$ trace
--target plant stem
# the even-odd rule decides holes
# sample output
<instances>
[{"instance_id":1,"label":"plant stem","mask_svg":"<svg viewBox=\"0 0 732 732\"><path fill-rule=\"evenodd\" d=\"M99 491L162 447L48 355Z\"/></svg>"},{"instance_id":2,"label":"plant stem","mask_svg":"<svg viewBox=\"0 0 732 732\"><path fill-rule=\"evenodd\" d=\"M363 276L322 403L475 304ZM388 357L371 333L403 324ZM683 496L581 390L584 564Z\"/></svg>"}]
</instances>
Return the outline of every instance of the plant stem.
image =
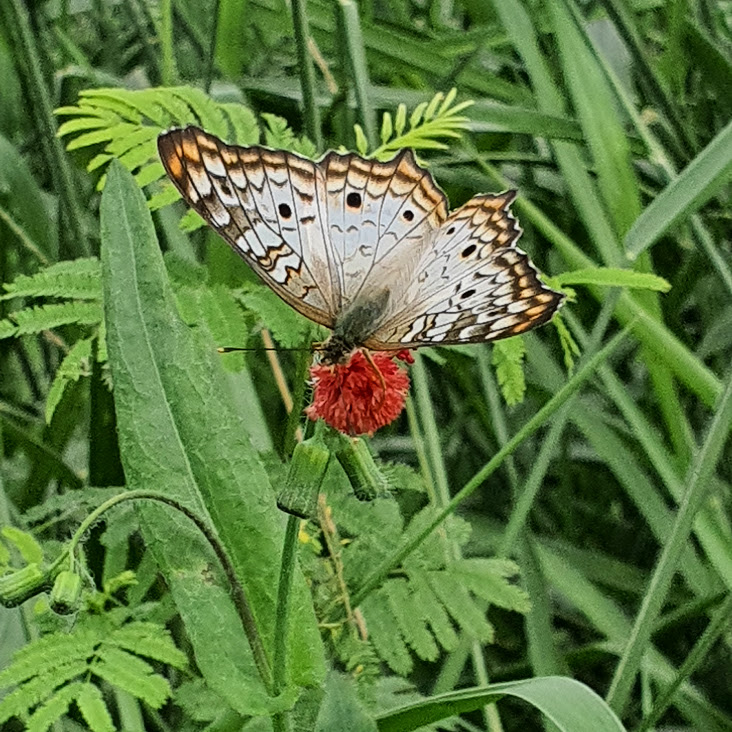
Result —
<instances>
[{"instance_id":1,"label":"plant stem","mask_svg":"<svg viewBox=\"0 0 732 732\"><path fill-rule=\"evenodd\" d=\"M374 112L369 100L369 88L370 84L364 43L357 4L352 0L337 0L342 16L342 26L344 30L346 47L350 63L357 105L360 111L365 134L371 148L375 148L378 142L376 119Z\"/></svg>"},{"instance_id":2,"label":"plant stem","mask_svg":"<svg viewBox=\"0 0 732 732\"><path fill-rule=\"evenodd\" d=\"M291 588L296 560L296 554L297 542L300 518L289 514L287 523L282 555L276 610L275 629L275 641L273 675L273 679L275 694L281 693L286 683L286 673L287 669L286 660Z\"/></svg>"},{"instance_id":3,"label":"plant stem","mask_svg":"<svg viewBox=\"0 0 732 732\"><path fill-rule=\"evenodd\" d=\"M503 462L519 445L548 421L620 344L629 333L627 328L609 341L606 346L582 367L494 456L452 499L419 534L408 540L397 550L373 570L354 594L352 602L354 607L362 603L369 593L378 587L392 569L396 567L440 525L449 515L453 513L459 504L473 493Z\"/></svg>"},{"instance_id":4,"label":"plant stem","mask_svg":"<svg viewBox=\"0 0 732 732\"><path fill-rule=\"evenodd\" d=\"M306 9L306 0L292 0L292 12L294 32L300 75L300 80L303 98L305 125L308 134L318 150L322 150L323 142L320 125L319 112L316 101L315 77L313 64L308 49L309 30Z\"/></svg>"},{"instance_id":5,"label":"plant stem","mask_svg":"<svg viewBox=\"0 0 732 732\"><path fill-rule=\"evenodd\" d=\"M173 40L173 15L172 0L161 0L160 7L161 20L159 28L160 45L162 53L162 66L161 70L162 78L162 84L165 86L172 86L176 81L177 73Z\"/></svg>"},{"instance_id":6,"label":"plant stem","mask_svg":"<svg viewBox=\"0 0 732 732\"><path fill-rule=\"evenodd\" d=\"M68 233L67 241L73 242L77 250L68 253L75 256L89 256L91 252L88 240L82 228L83 214L76 193L76 187L71 170L57 134L57 127L53 112L53 107L43 71L36 41L32 31L28 12L21 0L11 0L3 11L0 3L0 16L8 28L14 29L18 52L22 59L21 67L26 69L26 92L31 100L40 129L39 134L41 146L56 189L63 204L64 218Z\"/></svg>"},{"instance_id":7,"label":"plant stem","mask_svg":"<svg viewBox=\"0 0 732 732\"><path fill-rule=\"evenodd\" d=\"M79 527L68 544L67 550L60 555L51 566L49 572L60 570L64 563L73 554L84 535L99 519L107 510L124 501L145 499L161 502L179 511L189 518L202 533L211 546L220 562L233 592L233 600L252 651L253 657L261 678L269 694L274 696L274 686L272 673L263 643L258 631L255 619L244 590L236 574L235 568L214 529L183 504L162 494L153 491L138 490L121 493L106 501L89 514Z\"/></svg>"},{"instance_id":8,"label":"plant stem","mask_svg":"<svg viewBox=\"0 0 732 732\"><path fill-rule=\"evenodd\" d=\"M676 520L656 566L623 654L619 662L607 695L607 701L619 715L625 707L659 613L665 600L670 584L677 569L680 556L686 545L692 525L708 494L708 489L712 484L709 479L714 470L732 425L732 373L726 387L704 443L693 464L688 478L686 492L678 510Z\"/></svg>"}]
</instances>

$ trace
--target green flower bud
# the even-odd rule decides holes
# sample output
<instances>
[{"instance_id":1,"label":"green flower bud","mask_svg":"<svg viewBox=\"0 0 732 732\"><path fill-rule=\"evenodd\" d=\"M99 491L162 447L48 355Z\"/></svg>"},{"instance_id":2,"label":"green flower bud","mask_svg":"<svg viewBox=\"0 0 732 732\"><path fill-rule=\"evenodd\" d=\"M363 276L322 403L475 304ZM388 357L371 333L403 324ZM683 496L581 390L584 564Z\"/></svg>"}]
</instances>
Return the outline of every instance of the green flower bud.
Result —
<instances>
[{"instance_id":1,"label":"green flower bud","mask_svg":"<svg viewBox=\"0 0 732 732\"><path fill-rule=\"evenodd\" d=\"M82 586L81 577L73 571L65 570L59 573L51 590L49 603L52 610L58 614L63 615L69 614L74 612L78 609Z\"/></svg>"},{"instance_id":2,"label":"green flower bud","mask_svg":"<svg viewBox=\"0 0 732 732\"><path fill-rule=\"evenodd\" d=\"M336 454L337 458L344 470L351 484L355 496L362 501L369 501L389 494L389 484L377 466L367 445L361 438L343 438L341 445Z\"/></svg>"},{"instance_id":3,"label":"green flower bud","mask_svg":"<svg viewBox=\"0 0 732 732\"><path fill-rule=\"evenodd\" d=\"M50 580L48 574L42 571L38 564L32 563L0 578L0 604L9 608L18 606L26 600L41 592L49 586Z\"/></svg>"},{"instance_id":4,"label":"green flower bud","mask_svg":"<svg viewBox=\"0 0 732 732\"><path fill-rule=\"evenodd\" d=\"M330 451L317 436L296 445L293 453L284 487L278 495L277 504L281 510L304 519L314 517L317 512L317 499L326 471L330 456Z\"/></svg>"}]
</instances>

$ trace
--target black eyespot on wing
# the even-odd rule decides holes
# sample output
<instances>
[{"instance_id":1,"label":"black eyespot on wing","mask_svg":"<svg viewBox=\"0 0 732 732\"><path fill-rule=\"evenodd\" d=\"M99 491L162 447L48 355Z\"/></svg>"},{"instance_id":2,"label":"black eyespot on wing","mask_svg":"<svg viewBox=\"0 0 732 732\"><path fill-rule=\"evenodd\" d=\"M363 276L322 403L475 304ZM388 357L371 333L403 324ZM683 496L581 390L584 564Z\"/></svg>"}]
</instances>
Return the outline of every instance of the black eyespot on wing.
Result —
<instances>
[{"instance_id":1,"label":"black eyespot on wing","mask_svg":"<svg viewBox=\"0 0 732 732\"><path fill-rule=\"evenodd\" d=\"M446 232L448 236L452 235L455 231L455 227L453 226L451 226Z\"/></svg>"},{"instance_id":2,"label":"black eyespot on wing","mask_svg":"<svg viewBox=\"0 0 732 732\"><path fill-rule=\"evenodd\" d=\"M465 248L461 253L461 257L466 258L473 254L477 248L475 244L471 244Z\"/></svg>"},{"instance_id":3,"label":"black eyespot on wing","mask_svg":"<svg viewBox=\"0 0 732 732\"><path fill-rule=\"evenodd\" d=\"M465 299L475 294L475 290L474 289L470 289L465 291L460 295L461 299Z\"/></svg>"},{"instance_id":4,"label":"black eyespot on wing","mask_svg":"<svg viewBox=\"0 0 732 732\"><path fill-rule=\"evenodd\" d=\"M404 219L407 221L411 222L414 218L414 212L410 210L405 210L403 214Z\"/></svg>"},{"instance_id":5,"label":"black eyespot on wing","mask_svg":"<svg viewBox=\"0 0 732 732\"><path fill-rule=\"evenodd\" d=\"M278 207L279 212L281 216L285 219L289 219L292 215L292 211L289 205L285 203L280 203Z\"/></svg>"},{"instance_id":6,"label":"black eyespot on wing","mask_svg":"<svg viewBox=\"0 0 732 732\"><path fill-rule=\"evenodd\" d=\"M346 201L347 205L351 208L360 208L362 199L360 194L356 192L351 192L346 196Z\"/></svg>"}]
</instances>

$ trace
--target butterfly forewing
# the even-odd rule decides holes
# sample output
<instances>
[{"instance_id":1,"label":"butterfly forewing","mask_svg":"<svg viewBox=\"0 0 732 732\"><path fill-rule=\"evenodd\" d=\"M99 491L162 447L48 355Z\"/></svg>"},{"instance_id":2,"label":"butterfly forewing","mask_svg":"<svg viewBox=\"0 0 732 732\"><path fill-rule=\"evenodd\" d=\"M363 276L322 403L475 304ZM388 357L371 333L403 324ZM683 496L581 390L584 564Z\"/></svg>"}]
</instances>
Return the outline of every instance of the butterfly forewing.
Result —
<instances>
[{"instance_id":1,"label":"butterfly forewing","mask_svg":"<svg viewBox=\"0 0 732 732\"><path fill-rule=\"evenodd\" d=\"M229 146L198 128L189 127L181 130L172 130L158 137L159 154L168 174L185 199L252 267L269 286L298 311L317 322L332 328L339 308L340 290L333 260L328 251L326 218L324 213L325 179L318 165L294 154L255 147Z\"/></svg>"},{"instance_id":2,"label":"butterfly forewing","mask_svg":"<svg viewBox=\"0 0 732 732\"><path fill-rule=\"evenodd\" d=\"M367 345L387 350L424 345L444 345L495 340L524 332L549 320L562 302L563 296L542 284L527 255L515 246L522 231L508 209L516 193L511 191L501 195L478 195L451 214L439 229L418 268L418 273L405 294L399 311L375 332Z\"/></svg>"}]
</instances>

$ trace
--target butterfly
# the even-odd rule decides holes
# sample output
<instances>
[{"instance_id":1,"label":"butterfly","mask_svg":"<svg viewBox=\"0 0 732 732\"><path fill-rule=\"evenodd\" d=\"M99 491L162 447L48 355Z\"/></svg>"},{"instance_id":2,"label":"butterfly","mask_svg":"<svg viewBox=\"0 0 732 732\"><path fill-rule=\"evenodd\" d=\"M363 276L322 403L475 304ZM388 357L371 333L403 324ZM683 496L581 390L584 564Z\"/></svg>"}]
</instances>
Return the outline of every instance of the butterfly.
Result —
<instances>
[{"instance_id":1,"label":"butterfly","mask_svg":"<svg viewBox=\"0 0 732 732\"><path fill-rule=\"evenodd\" d=\"M383 351L491 341L523 333L550 320L565 297L543 284L527 255L515 246L522 232L509 207L517 192L477 195L461 207L449 213L447 199L428 171L417 163L412 150L404 149L386 163L349 153L328 152L318 163L286 151L230 145L196 126L164 132L158 138L159 155L168 175L185 200L251 267L274 292L305 317L333 331L321 350L323 363L342 363L355 348Z\"/></svg>"}]
</instances>

